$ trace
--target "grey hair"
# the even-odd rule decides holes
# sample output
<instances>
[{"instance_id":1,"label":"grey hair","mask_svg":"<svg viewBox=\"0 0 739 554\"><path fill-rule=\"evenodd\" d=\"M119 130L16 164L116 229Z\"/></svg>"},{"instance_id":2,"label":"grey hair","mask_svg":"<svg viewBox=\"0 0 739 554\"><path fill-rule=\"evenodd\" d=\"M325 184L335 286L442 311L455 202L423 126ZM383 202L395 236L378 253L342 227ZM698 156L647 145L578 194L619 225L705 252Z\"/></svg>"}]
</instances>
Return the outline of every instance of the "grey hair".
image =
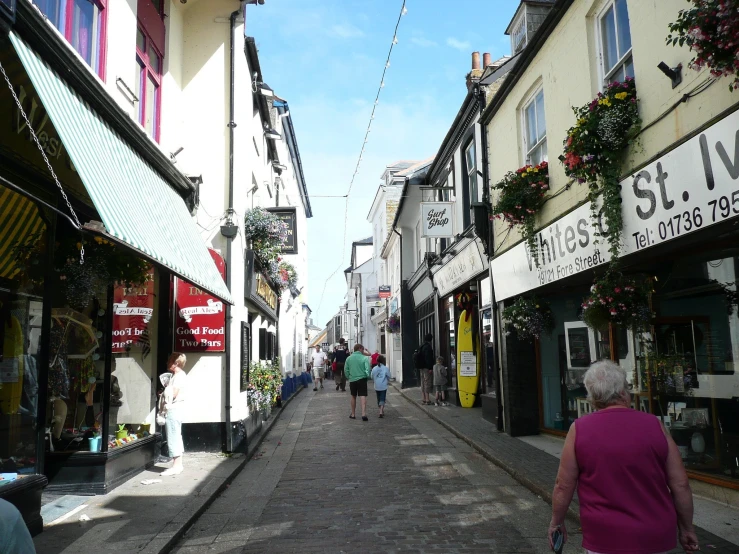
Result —
<instances>
[{"instance_id":1,"label":"grey hair","mask_svg":"<svg viewBox=\"0 0 739 554\"><path fill-rule=\"evenodd\" d=\"M611 360L603 360L595 363L586 371L583 379L585 387L588 393L588 400L595 409L603 409L609 406L619 403L628 393L628 385L625 370Z\"/></svg>"}]
</instances>

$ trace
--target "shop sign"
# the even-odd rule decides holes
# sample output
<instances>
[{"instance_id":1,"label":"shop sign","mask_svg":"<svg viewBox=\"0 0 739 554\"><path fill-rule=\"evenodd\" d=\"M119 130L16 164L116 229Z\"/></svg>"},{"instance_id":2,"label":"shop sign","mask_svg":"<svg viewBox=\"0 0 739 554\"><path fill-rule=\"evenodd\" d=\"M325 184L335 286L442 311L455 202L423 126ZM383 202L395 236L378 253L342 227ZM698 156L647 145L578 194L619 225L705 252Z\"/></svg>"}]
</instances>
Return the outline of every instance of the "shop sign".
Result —
<instances>
[{"instance_id":1,"label":"shop sign","mask_svg":"<svg viewBox=\"0 0 739 554\"><path fill-rule=\"evenodd\" d=\"M277 320L277 307L279 299L278 294L265 276L259 268L255 259L253 250L247 251L244 299L255 309L271 319Z\"/></svg>"},{"instance_id":2,"label":"shop sign","mask_svg":"<svg viewBox=\"0 0 739 554\"><path fill-rule=\"evenodd\" d=\"M391 287L389 286L380 286L379 289L379 298L382 299L386 299L391 297Z\"/></svg>"},{"instance_id":3,"label":"shop sign","mask_svg":"<svg viewBox=\"0 0 739 554\"><path fill-rule=\"evenodd\" d=\"M454 236L454 227L453 220L454 202L421 202L421 235L425 238L450 238Z\"/></svg>"},{"instance_id":4,"label":"shop sign","mask_svg":"<svg viewBox=\"0 0 739 554\"><path fill-rule=\"evenodd\" d=\"M297 235L297 224L296 207L291 208L267 208L267 210L280 219L287 227L287 234L285 239L282 244L281 252L285 254L298 254Z\"/></svg>"},{"instance_id":5,"label":"shop sign","mask_svg":"<svg viewBox=\"0 0 739 554\"><path fill-rule=\"evenodd\" d=\"M739 190L736 183L739 178L739 112L735 112L627 178L620 182L623 212L622 256L641 251L735 217L739 214ZM502 300L587 270L610 261L604 238L597 244L590 216L589 202L539 232L536 239L539 247L539 267L534 263L524 242L491 261L497 301ZM607 231L601 222L599 231Z\"/></svg>"},{"instance_id":6,"label":"shop sign","mask_svg":"<svg viewBox=\"0 0 739 554\"><path fill-rule=\"evenodd\" d=\"M256 278L256 293L272 310L276 310L277 304L277 295L268 283L265 277L261 273L257 273Z\"/></svg>"},{"instance_id":7,"label":"shop sign","mask_svg":"<svg viewBox=\"0 0 739 554\"><path fill-rule=\"evenodd\" d=\"M479 244L477 240L473 240L466 245L454 258L437 270L433 277L434 286L438 289L440 296L444 296L487 269L488 265L481 252Z\"/></svg>"},{"instance_id":8,"label":"shop sign","mask_svg":"<svg viewBox=\"0 0 739 554\"><path fill-rule=\"evenodd\" d=\"M181 279L177 279L176 285L175 350L182 352L225 352L225 311L223 302L197 287ZM225 263L220 255L213 250L208 249L221 275L225 279Z\"/></svg>"},{"instance_id":9,"label":"shop sign","mask_svg":"<svg viewBox=\"0 0 739 554\"><path fill-rule=\"evenodd\" d=\"M151 269L145 284L137 287L126 287L122 285L116 285L114 289L112 335L112 353L122 353L135 344L147 344L151 340L147 332L148 324L154 313L154 270Z\"/></svg>"}]
</instances>

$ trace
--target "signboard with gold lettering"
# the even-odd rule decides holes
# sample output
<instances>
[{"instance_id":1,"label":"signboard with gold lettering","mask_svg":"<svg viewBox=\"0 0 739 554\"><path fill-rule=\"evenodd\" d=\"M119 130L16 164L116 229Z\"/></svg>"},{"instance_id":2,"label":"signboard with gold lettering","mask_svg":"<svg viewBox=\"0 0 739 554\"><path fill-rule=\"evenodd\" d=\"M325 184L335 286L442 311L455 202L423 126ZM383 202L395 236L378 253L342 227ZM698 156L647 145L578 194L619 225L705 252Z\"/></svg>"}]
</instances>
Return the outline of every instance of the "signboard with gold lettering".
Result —
<instances>
[{"instance_id":1,"label":"signboard with gold lettering","mask_svg":"<svg viewBox=\"0 0 739 554\"><path fill-rule=\"evenodd\" d=\"M178 278L176 283L175 324L175 350L181 352L225 352L225 307L222 301L187 282ZM225 263L222 257L215 251L208 249L221 275L225 279Z\"/></svg>"},{"instance_id":2,"label":"signboard with gold lettering","mask_svg":"<svg viewBox=\"0 0 739 554\"><path fill-rule=\"evenodd\" d=\"M298 254L297 233L297 224L296 207L281 207L279 208L267 208L267 210L279 218L287 227L287 234L282 246L281 252L285 254Z\"/></svg>"},{"instance_id":3,"label":"signboard with gold lettering","mask_svg":"<svg viewBox=\"0 0 739 554\"><path fill-rule=\"evenodd\" d=\"M267 278L266 278L254 257L254 251L248 250L246 257L245 300L251 310L255 310L272 320L276 321L278 317L278 308L279 294Z\"/></svg>"}]
</instances>

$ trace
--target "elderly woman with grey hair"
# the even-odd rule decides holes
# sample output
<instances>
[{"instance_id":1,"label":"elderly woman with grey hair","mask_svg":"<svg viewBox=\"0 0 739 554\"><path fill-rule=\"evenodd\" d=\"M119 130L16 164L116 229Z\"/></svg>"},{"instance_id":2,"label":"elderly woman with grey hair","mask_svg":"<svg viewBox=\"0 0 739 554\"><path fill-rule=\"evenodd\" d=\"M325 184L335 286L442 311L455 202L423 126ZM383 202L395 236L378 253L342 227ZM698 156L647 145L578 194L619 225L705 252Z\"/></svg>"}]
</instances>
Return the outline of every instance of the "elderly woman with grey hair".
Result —
<instances>
[{"instance_id":1,"label":"elderly woman with grey hair","mask_svg":"<svg viewBox=\"0 0 739 554\"><path fill-rule=\"evenodd\" d=\"M551 547L555 532L560 531L566 541L565 517L576 488L578 492L584 549L591 554L651 554L667 552L676 546L676 536L686 553L700 550L692 522L693 512L692 494L678 448L656 416L631 409L631 402L625 371L614 362L601 361L593 364L585 374L584 383L590 402L596 411L576 420L568 432L553 493L553 513L548 532Z\"/></svg>"}]
</instances>

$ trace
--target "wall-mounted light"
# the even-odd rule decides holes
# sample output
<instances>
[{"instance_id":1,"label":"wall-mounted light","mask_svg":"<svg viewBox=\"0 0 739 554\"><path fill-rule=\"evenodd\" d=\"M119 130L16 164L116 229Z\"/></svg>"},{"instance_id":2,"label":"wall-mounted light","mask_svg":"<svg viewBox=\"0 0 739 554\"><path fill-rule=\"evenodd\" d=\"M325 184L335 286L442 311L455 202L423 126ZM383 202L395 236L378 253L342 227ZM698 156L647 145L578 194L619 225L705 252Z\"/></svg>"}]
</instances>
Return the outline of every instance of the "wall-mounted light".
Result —
<instances>
[{"instance_id":1,"label":"wall-mounted light","mask_svg":"<svg viewBox=\"0 0 739 554\"><path fill-rule=\"evenodd\" d=\"M671 79L673 89L677 87L682 81L682 64L679 64L675 67L671 68L664 62L660 62L657 67L664 74Z\"/></svg>"},{"instance_id":2,"label":"wall-mounted light","mask_svg":"<svg viewBox=\"0 0 739 554\"><path fill-rule=\"evenodd\" d=\"M274 140L281 140L282 138L281 134L277 131L271 128L267 127L266 126L264 133L264 134L267 139Z\"/></svg>"}]
</instances>

